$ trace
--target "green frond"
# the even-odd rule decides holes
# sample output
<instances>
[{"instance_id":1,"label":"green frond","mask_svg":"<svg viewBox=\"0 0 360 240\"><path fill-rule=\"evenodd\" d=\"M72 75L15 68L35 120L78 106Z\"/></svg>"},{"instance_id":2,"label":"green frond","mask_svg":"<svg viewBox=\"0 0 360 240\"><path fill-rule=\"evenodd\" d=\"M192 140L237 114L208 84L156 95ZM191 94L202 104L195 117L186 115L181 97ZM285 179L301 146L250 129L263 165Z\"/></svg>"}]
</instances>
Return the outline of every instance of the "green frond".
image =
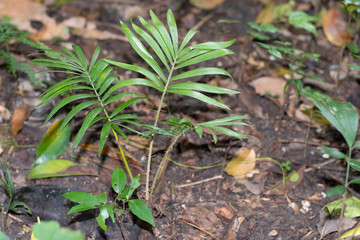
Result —
<instances>
[{"instance_id":1,"label":"green frond","mask_svg":"<svg viewBox=\"0 0 360 240\"><path fill-rule=\"evenodd\" d=\"M189 42L192 38L198 31L197 31L193 29L191 29L186 35L183 40L179 48L179 56L180 58L183 54L184 49Z\"/></svg>"},{"instance_id":2,"label":"green frond","mask_svg":"<svg viewBox=\"0 0 360 240\"><path fill-rule=\"evenodd\" d=\"M175 59L175 54L174 47L171 40L170 36L165 26L155 14L151 9L150 12L150 16L152 20L153 23L158 30L161 36L164 40L167 47L173 59Z\"/></svg>"},{"instance_id":3,"label":"green frond","mask_svg":"<svg viewBox=\"0 0 360 240\"><path fill-rule=\"evenodd\" d=\"M181 83L178 83L170 85L168 88L170 90L176 89L181 90L192 90L196 89L196 91L203 92L211 93L216 94L235 94L239 93L239 92L223 88L206 84L202 83L190 82L185 82Z\"/></svg>"},{"instance_id":4,"label":"green frond","mask_svg":"<svg viewBox=\"0 0 360 240\"><path fill-rule=\"evenodd\" d=\"M145 62L149 64L149 65L161 78L164 82L166 82L166 78L162 70L158 64L141 42L129 28L123 23L121 23L124 32L130 43L134 49Z\"/></svg>"},{"instance_id":5,"label":"green frond","mask_svg":"<svg viewBox=\"0 0 360 240\"><path fill-rule=\"evenodd\" d=\"M147 69L139 66L133 65L128 64L114 61L107 59L105 59L105 61L113 65L129 70L139 73L145 76L151 80L157 85L161 88L164 89L164 86L158 77L153 73Z\"/></svg>"},{"instance_id":6,"label":"green frond","mask_svg":"<svg viewBox=\"0 0 360 240\"><path fill-rule=\"evenodd\" d=\"M211 67L208 67L204 68L200 68L192 70L187 71L174 76L169 80L171 81L198 76L211 75L224 75L230 77L228 78L232 78L231 74L227 71L223 69L219 68Z\"/></svg>"},{"instance_id":7,"label":"green frond","mask_svg":"<svg viewBox=\"0 0 360 240\"><path fill-rule=\"evenodd\" d=\"M109 121L107 122L103 125L100 137L99 146L99 156L101 155L103 148L107 139L108 139L112 124L113 123Z\"/></svg>"},{"instance_id":8,"label":"green frond","mask_svg":"<svg viewBox=\"0 0 360 240\"><path fill-rule=\"evenodd\" d=\"M234 54L234 52L228 49L218 49L211 51L198 56L190 59L181 63L174 68L177 69L187 66L192 65L209 60L221 57L226 55L233 54ZM193 51L195 51L194 49Z\"/></svg>"},{"instance_id":9,"label":"green frond","mask_svg":"<svg viewBox=\"0 0 360 240\"><path fill-rule=\"evenodd\" d=\"M104 109L101 107L97 107L89 112L85 118L83 123L75 138L73 143L72 150L77 147L79 143L86 131L90 128L93 123L93 121L97 115Z\"/></svg>"},{"instance_id":10,"label":"green frond","mask_svg":"<svg viewBox=\"0 0 360 240\"><path fill-rule=\"evenodd\" d=\"M111 118L115 116L124 109L133 103L137 101L142 99L146 99L146 97L135 97L131 99L126 101L121 104L111 113L109 117Z\"/></svg>"},{"instance_id":11,"label":"green frond","mask_svg":"<svg viewBox=\"0 0 360 240\"><path fill-rule=\"evenodd\" d=\"M226 109L227 110L231 110L229 107L224 104L209 97L199 92L192 90L174 89L168 89L168 92L187 96L197 99L206 103L209 104L222 108Z\"/></svg>"},{"instance_id":12,"label":"green frond","mask_svg":"<svg viewBox=\"0 0 360 240\"><path fill-rule=\"evenodd\" d=\"M157 42L153 39L153 37L145 31L136 25L137 24L132 23L132 26L135 31L146 41L153 50L154 52L162 62L169 72L170 70L170 68L165 55L164 54L162 50L159 46Z\"/></svg>"},{"instance_id":13,"label":"green frond","mask_svg":"<svg viewBox=\"0 0 360 240\"><path fill-rule=\"evenodd\" d=\"M175 57L177 55L178 51L178 31L175 18L171 10L169 9L167 13L167 21L169 28L171 36L172 41L172 45L174 50Z\"/></svg>"}]
</instances>

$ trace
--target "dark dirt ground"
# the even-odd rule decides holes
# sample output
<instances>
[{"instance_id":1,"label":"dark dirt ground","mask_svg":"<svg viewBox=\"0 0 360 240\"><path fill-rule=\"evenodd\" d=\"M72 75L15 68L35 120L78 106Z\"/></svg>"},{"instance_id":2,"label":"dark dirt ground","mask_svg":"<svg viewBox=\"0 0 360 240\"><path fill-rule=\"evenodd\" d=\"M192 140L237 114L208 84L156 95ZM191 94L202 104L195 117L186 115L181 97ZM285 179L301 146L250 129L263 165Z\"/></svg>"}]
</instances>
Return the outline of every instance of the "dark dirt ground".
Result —
<instances>
[{"instance_id":1,"label":"dark dirt ground","mask_svg":"<svg viewBox=\"0 0 360 240\"><path fill-rule=\"evenodd\" d=\"M122 35L118 22L125 10L135 6L140 7L147 17L148 10L152 9L161 19L165 19L167 8L173 8L181 34L208 17L199 28L195 40L197 42L237 39L232 48L238 55L215 60L204 64L222 66L234 76L234 82L228 79L206 77L206 81L217 81L219 85L240 91L239 95L226 96L222 99L234 112L224 112L190 99L171 95L169 108L174 116L186 116L198 122L234 114L250 116L247 121L253 128L243 127L236 130L253 136L242 141L220 136L218 144L214 145L208 136L200 140L192 133L183 136L170 157L183 165L204 166L230 161L240 147L254 148L258 157L272 157L282 163L289 160L294 170L306 165L301 183L287 193L286 197L282 194L266 194L267 190L282 178L280 169L272 162L258 161L257 166L259 173L248 179L248 183L258 186L264 184L264 189L254 187L252 192L235 178L226 174L223 166L205 169L185 168L169 163L162 190L154 196L153 205L156 228L151 228L132 216L123 218L123 232L118 224L111 225L107 234L99 230L91 212L74 223L66 215L68 201L58 196L69 189L86 191L96 194L103 192L112 197L110 175L114 167L123 167L118 154L97 156L96 151L76 149L72 158L67 152L61 157L79 162L82 170L93 175L31 180L26 178L34 160L36 147L26 146L38 144L46 130L56 119L43 127L42 122L53 105L38 109L33 109L29 118L16 138L18 146L3 146L1 158L9 167L16 189L24 188L15 196L33 207L33 217L11 214L6 232L13 239L31 239L25 227L31 227L37 215L43 220L55 219L72 228L85 230L88 239L136 239L321 239L317 226L320 221L320 209L336 197L327 198L323 193L331 187L343 183L345 168L342 162L325 158L319 151L321 145L345 149L345 141L331 126L319 126L310 128L308 142L306 138L308 124L289 117L284 111L270 100L257 94L249 84L250 80L269 75L268 66L272 64L266 52L265 67L260 67L241 62L240 58L259 50L259 46L246 41L246 22L254 20L264 6L257 1L228 0L215 9L207 11L194 8L186 1L74 1L62 4L59 10L49 7L48 13L58 20L74 16L81 16L100 22L103 28ZM14 78L6 72L5 66L1 65L0 100L11 112L21 103L33 102L44 89L38 88L20 91L21 84L30 82L25 76ZM73 35L67 42L80 45L89 58L98 43L103 48L102 56L134 64L142 64L140 60L127 42L119 40L92 40ZM323 54L315 68L322 69L322 76L326 82L332 83L328 74L330 67L337 63L340 48L329 44L316 46L314 51ZM349 77L340 82L336 89L325 93L342 101L351 100L355 106L359 103L359 82ZM141 102L128 109L151 120L153 116L153 111L160 96L145 89L138 89L151 96L149 100ZM135 158L130 167L145 180L145 169L146 149L141 142L139 148L125 147ZM95 128L88 132L82 142L96 145L100 132ZM157 140L156 159L160 159L169 140L164 137ZM13 44L10 51L26 55L32 50ZM9 121L1 124L2 141L7 140ZM242 24L217 24L218 19L231 19L240 20ZM310 51L308 41L296 40L303 51ZM72 122L74 132L80 126L80 118ZM335 239L336 233L328 234L324 239ZM7 196L1 191L0 202L6 201ZM51 76L55 82L61 80L59 75ZM195 182L212 178L216 179L202 183ZM142 198L143 185L138 193L138 197ZM319 41L325 38L319 29ZM58 46L61 42L51 42L51 46ZM159 161L155 161L152 168L157 168ZM351 194L357 194L358 189L352 189ZM57 119L62 118L65 113L59 113ZM118 72L122 76L126 76L127 72ZM112 147L113 138L107 144ZM354 159L360 152L354 151ZM294 33L289 39L295 41ZM53 194L50 201L46 196ZM327 1L324 6L332 3Z\"/></svg>"}]
</instances>

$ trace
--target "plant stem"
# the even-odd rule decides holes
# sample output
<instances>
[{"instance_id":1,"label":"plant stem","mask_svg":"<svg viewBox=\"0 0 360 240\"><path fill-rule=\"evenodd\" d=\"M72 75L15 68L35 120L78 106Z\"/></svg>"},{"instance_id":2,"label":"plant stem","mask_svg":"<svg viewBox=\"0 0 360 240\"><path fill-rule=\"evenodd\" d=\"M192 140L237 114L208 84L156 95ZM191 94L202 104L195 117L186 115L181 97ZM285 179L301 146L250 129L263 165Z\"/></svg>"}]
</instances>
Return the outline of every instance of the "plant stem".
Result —
<instances>
[{"instance_id":1,"label":"plant stem","mask_svg":"<svg viewBox=\"0 0 360 240\"><path fill-rule=\"evenodd\" d=\"M130 169L124 153L117 135L116 131L113 129L112 128L117 144L117 145L121 155L125 166L131 180L133 180L133 176L131 171Z\"/></svg>"},{"instance_id":2,"label":"plant stem","mask_svg":"<svg viewBox=\"0 0 360 240\"><path fill-rule=\"evenodd\" d=\"M87 69L82 68L83 70L83 72L85 72L88 79L94 92L95 93L102 108L104 113L106 116L108 121L110 122L112 121L110 117L105 108L105 106L102 101L94 84L91 78ZM117 145L123 160L125 166L131 180L133 180L133 176L128 164L124 153L121 147L116 131L112 128L111 128L115 137Z\"/></svg>"},{"instance_id":3,"label":"plant stem","mask_svg":"<svg viewBox=\"0 0 360 240\"><path fill-rule=\"evenodd\" d=\"M345 205L345 201L347 197L348 182L350 170L350 163L349 163L351 159L352 148L350 147L348 155L346 158L347 166L346 172L345 185L344 183L345 188L345 192L343 194L342 204L339 223L339 228L338 233L340 233L342 222L344 217Z\"/></svg>"},{"instance_id":4,"label":"plant stem","mask_svg":"<svg viewBox=\"0 0 360 240\"><path fill-rule=\"evenodd\" d=\"M186 129L183 131L175 137L167 149L163 157L156 173L154 179L153 183L151 188L150 195L151 196L157 186L158 180L161 180L163 177L165 172L170 158L169 157L170 152L172 151L173 147L182 134L186 131Z\"/></svg>"},{"instance_id":5,"label":"plant stem","mask_svg":"<svg viewBox=\"0 0 360 240\"><path fill-rule=\"evenodd\" d=\"M154 122L154 127L157 127L158 122L160 114L167 90L168 87L173 73L176 62L176 60L177 56L175 56L165 85L160 101L160 103L157 110ZM154 141L154 134L152 134L151 137L149 148L148 157L146 177L146 181L145 198L147 202L149 199L149 189L150 173L151 165L152 153Z\"/></svg>"}]
</instances>

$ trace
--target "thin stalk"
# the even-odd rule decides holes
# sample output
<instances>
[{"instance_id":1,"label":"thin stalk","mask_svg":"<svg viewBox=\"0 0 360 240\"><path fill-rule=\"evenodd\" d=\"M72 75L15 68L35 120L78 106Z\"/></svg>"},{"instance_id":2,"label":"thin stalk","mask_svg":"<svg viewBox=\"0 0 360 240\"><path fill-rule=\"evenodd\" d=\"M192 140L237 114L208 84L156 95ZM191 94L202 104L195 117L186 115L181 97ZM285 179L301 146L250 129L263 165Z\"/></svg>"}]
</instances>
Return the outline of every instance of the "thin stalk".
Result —
<instances>
[{"instance_id":1,"label":"thin stalk","mask_svg":"<svg viewBox=\"0 0 360 240\"><path fill-rule=\"evenodd\" d=\"M83 68L84 73L86 73L86 75L90 83L92 88L95 93L102 108L104 113L106 116L108 121L111 122L111 119L108 113L107 112L102 100L101 100L100 96L97 91L91 78L87 70ZM113 133L115 137L117 145L123 160L125 166L131 180L134 178L130 169L124 153L121 147L116 131L112 128Z\"/></svg>"},{"instance_id":2,"label":"thin stalk","mask_svg":"<svg viewBox=\"0 0 360 240\"><path fill-rule=\"evenodd\" d=\"M116 142L121 155L126 169L128 173L131 180L133 180L133 176L131 171L130 169L124 153L119 141L116 131L112 128L114 136L115 136Z\"/></svg>"},{"instance_id":3,"label":"thin stalk","mask_svg":"<svg viewBox=\"0 0 360 240\"><path fill-rule=\"evenodd\" d=\"M186 129L176 136L175 137L167 149L162 159L159 167L155 175L154 179L150 192L150 196L151 196L157 186L156 187L158 180L162 179L166 170L169 160L170 160L169 155L177 141L180 137L186 130Z\"/></svg>"},{"instance_id":4,"label":"thin stalk","mask_svg":"<svg viewBox=\"0 0 360 240\"><path fill-rule=\"evenodd\" d=\"M276 160L272 158L266 157L262 158L255 158L256 161L265 161L263 160L271 161L275 163L281 168L282 174L282 181L283 187L285 186L286 174L284 167Z\"/></svg>"},{"instance_id":5,"label":"thin stalk","mask_svg":"<svg viewBox=\"0 0 360 240\"><path fill-rule=\"evenodd\" d=\"M343 194L342 204L339 223L339 228L338 232L340 236L340 233L341 227L344 216L345 206L345 201L347 197L348 182L349 178L350 168L350 163L349 163L351 158L352 148L350 147L348 155L346 159L347 165L345 181L344 187L345 185L345 192Z\"/></svg>"},{"instance_id":6,"label":"thin stalk","mask_svg":"<svg viewBox=\"0 0 360 240\"><path fill-rule=\"evenodd\" d=\"M174 59L174 62L173 62L164 88L156 114L154 122L154 127L157 127L158 122L161 110L167 91L168 85L169 87L170 80L172 76L176 62L177 55ZM146 201L149 201L149 185L150 177L151 161L153 148L154 140L154 134L152 134L151 137L149 148L148 157L146 177L146 182L145 197Z\"/></svg>"}]
</instances>

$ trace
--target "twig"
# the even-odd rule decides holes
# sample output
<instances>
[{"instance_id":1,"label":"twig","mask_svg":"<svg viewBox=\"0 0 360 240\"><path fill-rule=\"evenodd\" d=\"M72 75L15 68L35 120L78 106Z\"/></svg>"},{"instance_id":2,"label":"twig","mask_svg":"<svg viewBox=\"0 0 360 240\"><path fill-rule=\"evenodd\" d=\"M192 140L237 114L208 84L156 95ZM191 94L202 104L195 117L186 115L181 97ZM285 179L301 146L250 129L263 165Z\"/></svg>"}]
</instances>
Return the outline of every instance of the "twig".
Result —
<instances>
[{"instance_id":1,"label":"twig","mask_svg":"<svg viewBox=\"0 0 360 240\"><path fill-rule=\"evenodd\" d=\"M196 225L186 221L187 220L181 219L182 220L187 224L207 234L213 238L213 239L217 239L216 236L200 227Z\"/></svg>"},{"instance_id":2,"label":"twig","mask_svg":"<svg viewBox=\"0 0 360 240\"><path fill-rule=\"evenodd\" d=\"M206 16L193 27L192 29L197 30L201 28L204 24L214 16L214 13L212 13Z\"/></svg>"},{"instance_id":3,"label":"twig","mask_svg":"<svg viewBox=\"0 0 360 240\"><path fill-rule=\"evenodd\" d=\"M181 188L185 187L192 186L207 182L218 179L222 179L225 178L221 175L218 175L207 179L205 179L195 182L185 184L177 185L173 186L176 188Z\"/></svg>"}]
</instances>

